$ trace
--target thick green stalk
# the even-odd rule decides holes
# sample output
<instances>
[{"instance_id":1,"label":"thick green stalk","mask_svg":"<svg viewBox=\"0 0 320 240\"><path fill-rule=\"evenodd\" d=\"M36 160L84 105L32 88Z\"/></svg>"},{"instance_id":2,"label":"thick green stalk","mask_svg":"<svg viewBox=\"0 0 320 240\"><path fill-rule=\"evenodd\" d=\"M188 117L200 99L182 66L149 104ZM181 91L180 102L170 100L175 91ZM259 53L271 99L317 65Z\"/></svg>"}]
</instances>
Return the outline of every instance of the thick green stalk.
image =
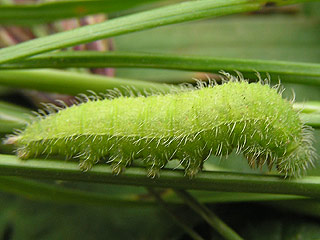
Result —
<instances>
[{"instance_id":1,"label":"thick green stalk","mask_svg":"<svg viewBox=\"0 0 320 240\"><path fill-rule=\"evenodd\" d=\"M125 173L118 176L113 176L111 167L104 165L97 165L87 172L81 172L79 168L78 163L53 160L46 160L42 159L22 161L15 156L2 154L0 157L0 175L15 176L22 176L36 178L54 179L78 181L105 183L128 185L134 185L150 187L157 187L204 190L234 192L263 193L286 194L313 197L320 197L320 177L310 176L298 179L285 179L279 175L270 175L250 174L226 172L210 172L204 171L191 180L184 176L184 172L180 170L169 170L163 169L161 172L161 177L155 179L151 179L146 176L146 169L133 167L127 169Z\"/></svg>"}]
</instances>

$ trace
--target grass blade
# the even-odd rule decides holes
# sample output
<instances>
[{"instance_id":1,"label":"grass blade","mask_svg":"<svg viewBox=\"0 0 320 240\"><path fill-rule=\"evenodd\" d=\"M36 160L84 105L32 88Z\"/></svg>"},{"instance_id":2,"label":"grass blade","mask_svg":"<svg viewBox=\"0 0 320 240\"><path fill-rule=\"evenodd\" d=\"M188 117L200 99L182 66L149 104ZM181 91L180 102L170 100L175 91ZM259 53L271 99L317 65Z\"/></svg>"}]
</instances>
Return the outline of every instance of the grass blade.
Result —
<instances>
[{"instance_id":1,"label":"grass blade","mask_svg":"<svg viewBox=\"0 0 320 240\"><path fill-rule=\"evenodd\" d=\"M125 93L128 92L123 87L131 86L133 91L136 90L143 93L146 90L150 90L168 92L172 89L173 86L136 80L107 77L99 75L54 70L4 70L0 72L0 84L13 87L32 89L50 92L56 92L74 95L81 93L87 93L87 89L99 93L105 93L107 89L119 88L119 90Z\"/></svg>"},{"instance_id":2,"label":"grass blade","mask_svg":"<svg viewBox=\"0 0 320 240\"><path fill-rule=\"evenodd\" d=\"M202 0L200 1L190 1L172 5L126 16L110 20L96 24L82 27L72 30L32 40L8 47L0 50L0 63L2 63L37 54L57 49L63 48L97 40L104 38L147 29L166 25L194 20L203 18L227 15L235 13L251 11L259 9L261 5L261 1L243 0Z\"/></svg>"},{"instance_id":3,"label":"grass blade","mask_svg":"<svg viewBox=\"0 0 320 240\"><path fill-rule=\"evenodd\" d=\"M124 10L143 4L152 2L160 0L124 0L120 1L116 0L82 0L72 1L68 1L52 2L47 2L36 4L10 5L0 5L0 24L10 24L27 25L43 23L60 19L85 16L90 14L101 13L107 13Z\"/></svg>"},{"instance_id":4,"label":"grass blade","mask_svg":"<svg viewBox=\"0 0 320 240\"><path fill-rule=\"evenodd\" d=\"M10 133L15 129L19 129L24 128L30 119L30 110L25 108L20 107L15 105L3 102L0 102L0 133Z\"/></svg>"},{"instance_id":5,"label":"grass blade","mask_svg":"<svg viewBox=\"0 0 320 240\"><path fill-rule=\"evenodd\" d=\"M102 67L152 68L197 71L218 73L221 70L228 71L232 71L236 70L249 77L253 76L256 72L263 73L268 73L277 80L279 76L282 82L286 82L306 84L316 85L320 85L320 64L296 62L249 59L217 58L205 56L186 56L180 55L136 53L112 52L74 51L64 52L45 54L7 64L0 65L0 69L13 69L36 68L69 68L78 67L91 68Z\"/></svg>"},{"instance_id":6,"label":"grass blade","mask_svg":"<svg viewBox=\"0 0 320 240\"><path fill-rule=\"evenodd\" d=\"M140 200L134 195L117 195L117 197L111 197L106 194L91 192L80 190L67 188L60 186L56 186L52 184L42 183L27 179L14 177L0 177L0 187L1 191L16 194L25 197L25 198L39 201L69 203L69 204L92 205L107 206L105 205L124 206L137 206L140 204L146 204L146 206L155 205L150 201L146 201Z\"/></svg>"}]
</instances>

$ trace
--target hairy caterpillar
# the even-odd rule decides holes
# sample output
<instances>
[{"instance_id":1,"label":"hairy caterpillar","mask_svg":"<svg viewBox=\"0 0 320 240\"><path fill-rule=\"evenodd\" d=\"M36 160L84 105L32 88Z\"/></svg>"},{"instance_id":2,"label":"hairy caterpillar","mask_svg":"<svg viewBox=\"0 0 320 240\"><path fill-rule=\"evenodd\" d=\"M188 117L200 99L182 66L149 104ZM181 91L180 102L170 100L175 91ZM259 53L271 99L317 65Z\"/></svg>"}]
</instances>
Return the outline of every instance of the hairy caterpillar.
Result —
<instances>
[{"instance_id":1,"label":"hairy caterpillar","mask_svg":"<svg viewBox=\"0 0 320 240\"><path fill-rule=\"evenodd\" d=\"M88 170L101 159L108 159L112 164L114 174L118 174L135 159L141 158L148 171L148 176L153 177L159 175L159 170L165 166L170 159L178 158L185 169L185 174L192 178L201 169L205 160L209 155L226 156L234 149L238 153L242 152L247 159L251 167L260 167L265 164L271 169L274 164L278 171L288 176L299 176L312 164L315 157L315 152L312 146L312 129L302 123L297 112L293 110L291 102L283 99L277 88L272 88L261 80L256 83L250 83L241 77L236 77L226 74L229 81L221 85L200 86L196 89L190 89L165 95L161 94L149 96L126 97L122 96L112 99L92 99L82 104L73 106L39 118L34 121L22 132L7 139L5 143L18 145L17 153L20 159L25 159L45 155L62 155L68 158L79 158L81 170Z\"/></svg>"}]
</instances>

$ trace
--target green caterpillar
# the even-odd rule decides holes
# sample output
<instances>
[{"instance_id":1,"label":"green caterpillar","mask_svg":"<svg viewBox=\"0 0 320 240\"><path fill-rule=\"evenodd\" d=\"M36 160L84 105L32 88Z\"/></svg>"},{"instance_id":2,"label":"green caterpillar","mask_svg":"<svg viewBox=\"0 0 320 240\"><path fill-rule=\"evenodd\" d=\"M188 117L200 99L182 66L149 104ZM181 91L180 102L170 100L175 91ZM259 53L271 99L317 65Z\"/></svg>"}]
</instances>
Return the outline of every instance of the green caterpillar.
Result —
<instances>
[{"instance_id":1,"label":"green caterpillar","mask_svg":"<svg viewBox=\"0 0 320 240\"><path fill-rule=\"evenodd\" d=\"M130 97L121 96L113 99L92 99L83 104L77 105L40 117L27 126L24 131L7 139L5 143L18 145L17 154L21 159L27 159L31 157L60 155L80 159L80 169L88 170L101 159L105 159L112 164L113 172L119 174L136 159L141 159L147 168L148 176L153 177L157 176L160 170L172 159L179 159L181 164L185 169L185 174L190 177L194 176L202 169L204 161L212 154L218 156L226 156L234 150L238 153L243 153L251 167L257 167L266 164L270 169L275 165L278 171L288 176L299 176L304 173L307 168L313 164L315 153L312 143L312 129L303 124L297 112L293 110L292 103L282 98L278 90L261 81L251 84L242 78L228 75L229 81L221 85L208 84L209 86L172 93L166 95L160 94L146 97L142 96Z\"/></svg>"}]
</instances>

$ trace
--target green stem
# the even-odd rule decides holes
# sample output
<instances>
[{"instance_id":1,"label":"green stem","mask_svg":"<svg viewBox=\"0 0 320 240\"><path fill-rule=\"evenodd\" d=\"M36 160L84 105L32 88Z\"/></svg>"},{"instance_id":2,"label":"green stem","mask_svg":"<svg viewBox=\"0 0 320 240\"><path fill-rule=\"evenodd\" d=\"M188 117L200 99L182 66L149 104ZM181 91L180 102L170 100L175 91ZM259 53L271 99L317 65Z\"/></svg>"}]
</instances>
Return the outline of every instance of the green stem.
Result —
<instances>
[{"instance_id":1,"label":"green stem","mask_svg":"<svg viewBox=\"0 0 320 240\"><path fill-rule=\"evenodd\" d=\"M300 117L303 121L304 122L308 125L316 129L319 129L320 127L320 113L313 113L307 114L304 113L300 114Z\"/></svg>"},{"instance_id":2,"label":"green stem","mask_svg":"<svg viewBox=\"0 0 320 240\"><path fill-rule=\"evenodd\" d=\"M174 190L177 195L192 209L202 217L208 224L225 238L225 239L230 240L241 240L244 238L242 238L233 230L216 215L204 205L199 202L191 195L185 191L183 190Z\"/></svg>"},{"instance_id":3,"label":"green stem","mask_svg":"<svg viewBox=\"0 0 320 240\"><path fill-rule=\"evenodd\" d=\"M11 133L16 129L21 129L25 127L26 125L30 120L30 110L25 108L20 107L15 105L0 101L0 133Z\"/></svg>"},{"instance_id":4,"label":"green stem","mask_svg":"<svg viewBox=\"0 0 320 240\"><path fill-rule=\"evenodd\" d=\"M263 193L286 194L313 197L320 197L320 177L310 176L298 179L283 179L283 176L277 175L268 175L250 174L227 172L211 172L205 171L200 173L193 179L184 178L184 172L180 170L171 170L163 169L161 172L161 177L155 179L151 179L146 176L146 172L144 168L138 168L134 167L128 168L124 174L113 176L111 167L104 164L96 165L88 172L81 172L77 163L54 160L42 160L44 159L22 161L15 156L0 154L0 175L15 176L22 176L36 178L91 182L142 186L187 189L209 190L214 191Z\"/></svg>"},{"instance_id":5,"label":"green stem","mask_svg":"<svg viewBox=\"0 0 320 240\"><path fill-rule=\"evenodd\" d=\"M176 215L170 208L168 205L154 189L150 188L148 188L149 193L153 196L160 206L165 210L167 214L171 216L178 225L191 237L196 240L203 240L203 239L200 235L187 225L179 219Z\"/></svg>"},{"instance_id":6,"label":"green stem","mask_svg":"<svg viewBox=\"0 0 320 240\"><path fill-rule=\"evenodd\" d=\"M254 77L255 72L264 73L268 73L275 79L281 78L281 82L303 83L301 84L320 85L320 64L296 62L267 60L251 59L218 58L206 56L187 56L164 54L142 53L109 52L77 51L70 51L68 52L63 52L44 54L15 62L0 65L0 69L13 69L36 68L67 68L82 67L86 68L107 67L152 68L197 71L218 73L221 70L228 71L232 71L236 70L248 77Z\"/></svg>"},{"instance_id":7,"label":"green stem","mask_svg":"<svg viewBox=\"0 0 320 240\"><path fill-rule=\"evenodd\" d=\"M129 92L123 87L131 86L133 91L137 90L139 92L143 93L148 90L168 92L172 90L172 86L168 85L131 79L115 78L91 74L54 70L4 70L0 72L0 84L12 87L32 89L51 92L56 92L75 95L81 93L86 93L88 89L98 93L105 93L107 89L112 89L117 88L124 93Z\"/></svg>"},{"instance_id":8,"label":"green stem","mask_svg":"<svg viewBox=\"0 0 320 240\"><path fill-rule=\"evenodd\" d=\"M61 186L58 186L51 184L42 183L23 178L11 177L6 177L0 176L0 190L6 192L16 194L32 200L43 201L58 202L72 204L100 205L104 206L108 205L119 206L137 206L142 203L146 206L151 206L154 204L150 201L143 201L132 195L123 196L111 197L105 194L90 192L79 190L65 188Z\"/></svg>"},{"instance_id":9,"label":"green stem","mask_svg":"<svg viewBox=\"0 0 320 240\"><path fill-rule=\"evenodd\" d=\"M301 112L301 113L310 114L320 114L320 101L306 101L308 102L303 102L299 103L299 102L294 103L293 107L297 110Z\"/></svg>"}]
</instances>

